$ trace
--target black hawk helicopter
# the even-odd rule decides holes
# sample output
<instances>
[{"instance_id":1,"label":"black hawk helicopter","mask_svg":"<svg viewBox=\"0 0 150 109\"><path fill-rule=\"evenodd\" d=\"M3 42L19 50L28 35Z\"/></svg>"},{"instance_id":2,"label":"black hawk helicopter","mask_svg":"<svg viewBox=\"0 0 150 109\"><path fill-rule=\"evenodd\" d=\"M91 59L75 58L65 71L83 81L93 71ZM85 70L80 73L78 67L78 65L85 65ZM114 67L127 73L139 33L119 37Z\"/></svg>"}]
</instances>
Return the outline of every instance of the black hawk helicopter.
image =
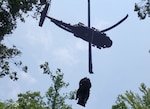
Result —
<instances>
[{"instance_id":1,"label":"black hawk helicopter","mask_svg":"<svg viewBox=\"0 0 150 109\"><path fill-rule=\"evenodd\" d=\"M69 32L74 34L74 36L75 36L82 39L87 42L88 42L94 46L95 46L100 49L103 48L108 48L112 46L112 40L107 36L105 32L112 29L120 24L127 19L128 15L128 14L122 19L118 22L112 26L103 30L99 31L99 30L93 27L89 28L91 27L86 26L82 23L79 22L78 24L72 25L56 19L49 16L47 16L47 12L50 5L50 3L46 3L46 4L41 14L40 23L39 21L39 25L41 28L43 24L46 17L52 21L50 22L52 22L58 26L59 27ZM92 62L90 62L89 71L90 73L94 73L92 71ZM91 56L89 56L89 60L91 61ZM91 54L91 51L89 51L89 54Z\"/></svg>"},{"instance_id":2,"label":"black hawk helicopter","mask_svg":"<svg viewBox=\"0 0 150 109\"><path fill-rule=\"evenodd\" d=\"M52 22L58 26L59 27L65 30L74 34L74 36L75 36L84 40L85 41L90 42L92 45L97 47L98 48L108 48L112 46L112 40L103 32L105 32L115 27L124 21L128 16L127 14L124 18L114 25L108 28L101 31L99 31L99 30L92 27L93 28L90 28L86 26L82 23L78 22L80 23L73 25L58 20L48 16L47 15L48 8L50 4L48 3L47 3L41 14L40 23L39 21L39 26L43 27L42 26L44 22L46 16L48 18L52 21L50 22Z\"/></svg>"}]
</instances>

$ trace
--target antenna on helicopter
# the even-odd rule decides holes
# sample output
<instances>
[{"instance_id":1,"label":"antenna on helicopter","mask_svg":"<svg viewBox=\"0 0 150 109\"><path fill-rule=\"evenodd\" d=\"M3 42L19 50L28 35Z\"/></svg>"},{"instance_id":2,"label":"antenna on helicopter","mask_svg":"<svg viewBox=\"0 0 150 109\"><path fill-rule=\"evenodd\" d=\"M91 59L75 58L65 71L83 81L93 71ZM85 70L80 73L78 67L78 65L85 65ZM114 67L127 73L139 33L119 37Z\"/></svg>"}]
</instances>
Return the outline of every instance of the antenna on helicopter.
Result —
<instances>
[{"instance_id":1,"label":"antenna on helicopter","mask_svg":"<svg viewBox=\"0 0 150 109\"><path fill-rule=\"evenodd\" d=\"M48 0L48 2L47 0L44 8L42 12L41 13L40 22L39 20L39 25L41 28L43 24L46 16L47 16L47 12L51 3L51 0Z\"/></svg>"}]
</instances>

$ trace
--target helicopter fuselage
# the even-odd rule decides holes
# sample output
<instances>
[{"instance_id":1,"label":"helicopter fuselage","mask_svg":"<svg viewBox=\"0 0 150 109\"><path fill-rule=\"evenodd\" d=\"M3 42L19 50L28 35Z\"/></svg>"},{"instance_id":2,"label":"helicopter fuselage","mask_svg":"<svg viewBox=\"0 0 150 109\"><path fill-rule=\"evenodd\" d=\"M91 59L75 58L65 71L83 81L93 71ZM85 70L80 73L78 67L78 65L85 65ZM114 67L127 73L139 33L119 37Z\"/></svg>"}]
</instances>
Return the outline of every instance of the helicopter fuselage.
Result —
<instances>
[{"instance_id":1,"label":"helicopter fuselage","mask_svg":"<svg viewBox=\"0 0 150 109\"><path fill-rule=\"evenodd\" d=\"M81 23L76 24L74 25L68 24L64 22L57 20L48 16L47 16L51 21L61 28L65 30L74 34L74 36L75 36L84 40L85 41L86 41L92 44L92 45L97 47L98 48L108 48L112 46L112 40L104 33L92 27L93 28L90 28Z\"/></svg>"}]
</instances>

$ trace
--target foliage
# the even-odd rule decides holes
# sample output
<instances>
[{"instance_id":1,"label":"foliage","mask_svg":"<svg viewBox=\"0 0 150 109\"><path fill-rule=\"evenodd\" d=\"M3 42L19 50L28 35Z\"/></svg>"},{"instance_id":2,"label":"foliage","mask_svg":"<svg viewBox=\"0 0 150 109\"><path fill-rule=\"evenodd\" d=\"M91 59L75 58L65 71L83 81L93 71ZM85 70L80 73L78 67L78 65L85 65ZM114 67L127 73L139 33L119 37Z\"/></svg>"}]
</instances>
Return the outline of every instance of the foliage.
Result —
<instances>
[{"instance_id":1,"label":"foliage","mask_svg":"<svg viewBox=\"0 0 150 109\"><path fill-rule=\"evenodd\" d=\"M0 78L2 78L7 75L11 78L9 79L16 80L18 79L17 74L18 73L14 70L11 70L10 68L10 64L12 64L19 67L23 64L22 63L21 61L14 60L14 58L22 54L21 53L14 45L12 48L9 48L3 44L0 43ZM27 67L25 66L21 67L23 68L23 71L27 72Z\"/></svg>"},{"instance_id":2,"label":"foliage","mask_svg":"<svg viewBox=\"0 0 150 109\"><path fill-rule=\"evenodd\" d=\"M36 17L40 14L41 8L42 6L39 0L1 0L0 3L0 27L1 25L0 32L1 30L0 37L0 42L3 39L4 35L9 34L11 34L13 30L17 27L17 19L19 19L23 22L25 22L25 16L24 18L25 13L28 17L29 14L27 13L32 11L34 14L31 16Z\"/></svg>"},{"instance_id":3,"label":"foliage","mask_svg":"<svg viewBox=\"0 0 150 109\"><path fill-rule=\"evenodd\" d=\"M18 94L18 101L17 99L18 106L16 106L20 109L50 109L47 105L46 107L46 103L43 101L43 97L41 97L40 92L33 92L33 93L29 91L28 90L25 94L21 94L23 93Z\"/></svg>"},{"instance_id":4,"label":"foliage","mask_svg":"<svg viewBox=\"0 0 150 109\"><path fill-rule=\"evenodd\" d=\"M76 99L75 98L76 91L71 91L68 93L62 93L61 90L68 87L69 83L64 82L63 79L64 74L63 74L59 68L58 70L57 68L55 76L49 69L48 64L46 61L45 64L39 66L43 69L43 73L49 75L51 80L52 80L52 84L50 86L48 90L45 94L45 96L41 96L40 92L39 91L33 92L27 91L26 93L22 93L18 94L18 98L16 102L10 99L11 100L7 100L4 102L0 102L0 109L72 109L71 105L67 105L65 102L65 100L69 99L70 100Z\"/></svg>"},{"instance_id":5,"label":"foliage","mask_svg":"<svg viewBox=\"0 0 150 109\"><path fill-rule=\"evenodd\" d=\"M4 101L6 102L0 102L0 109L17 109L17 104L11 99L9 100Z\"/></svg>"},{"instance_id":6,"label":"foliage","mask_svg":"<svg viewBox=\"0 0 150 109\"><path fill-rule=\"evenodd\" d=\"M0 102L0 109L50 109L43 100L43 97L41 97L40 92L33 92L27 91L27 92L23 94L23 93L18 94L18 99L15 103L12 99L9 100L4 101L6 102Z\"/></svg>"},{"instance_id":7,"label":"foliage","mask_svg":"<svg viewBox=\"0 0 150 109\"><path fill-rule=\"evenodd\" d=\"M116 104L112 106L112 109L150 109L150 88L147 88L145 84L143 83L142 83L139 89L142 93L142 96L138 95L140 94L134 93L131 91L126 91L125 95L118 95L117 99Z\"/></svg>"},{"instance_id":8,"label":"foliage","mask_svg":"<svg viewBox=\"0 0 150 109\"><path fill-rule=\"evenodd\" d=\"M17 66L21 66L23 67L23 71L27 72L27 66L22 66L22 63L21 61L16 61L15 57L20 56L21 54L21 52L14 46L11 48L9 48L3 43L2 42L6 36L6 35L11 34L13 33L13 29L14 31L17 27L17 21L19 18L21 22L25 22L25 18L30 15L30 12L32 12L31 16L34 18L37 18L41 11L42 7L46 2L46 0L0 0L0 63L0 78L2 78L6 76L7 74L12 80L16 80L18 79L16 71L12 71L11 68L10 62L13 60L14 65Z\"/></svg>"},{"instance_id":9,"label":"foliage","mask_svg":"<svg viewBox=\"0 0 150 109\"><path fill-rule=\"evenodd\" d=\"M146 18L146 16L150 17L150 0L141 0L141 2L137 3L135 3L135 6L134 11L136 11L138 15L138 17L142 20Z\"/></svg>"},{"instance_id":10,"label":"foliage","mask_svg":"<svg viewBox=\"0 0 150 109\"><path fill-rule=\"evenodd\" d=\"M55 75L51 72L48 66L48 62L46 62L40 66L43 70L44 75L45 74L48 74L52 80L52 83L50 87L46 93L46 96L48 100L48 105L53 109L72 109L70 105L66 105L65 102L66 99L75 99L75 95L76 91L72 91L69 93L63 93L61 96L61 92L62 88L67 88L69 84L70 83L66 83L63 81L63 77L64 75L65 74L61 73L61 69L57 69L55 73Z\"/></svg>"}]
</instances>

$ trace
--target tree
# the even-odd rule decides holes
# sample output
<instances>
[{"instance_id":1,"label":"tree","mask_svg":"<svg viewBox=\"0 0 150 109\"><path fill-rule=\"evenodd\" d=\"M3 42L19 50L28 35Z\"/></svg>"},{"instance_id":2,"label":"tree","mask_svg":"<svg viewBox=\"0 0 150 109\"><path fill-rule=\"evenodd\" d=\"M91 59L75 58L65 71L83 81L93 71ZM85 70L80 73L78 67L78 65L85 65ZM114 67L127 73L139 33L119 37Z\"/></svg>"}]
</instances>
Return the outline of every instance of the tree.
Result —
<instances>
[{"instance_id":1,"label":"tree","mask_svg":"<svg viewBox=\"0 0 150 109\"><path fill-rule=\"evenodd\" d=\"M18 94L18 99L15 103L12 99L8 100L4 101L5 102L0 102L0 109L50 109L43 100L43 97L41 97L40 92L33 92L27 91L26 93L22 93Z\"/></svg>"},{"instance_id":2,"label":"tree","mask_svg":"<svg viewBox=\"0 0 150 109\"><path fill-rule=\"evenodd\" d=\"M142 20L146 18L146 16L150 17L150 0L141 0L141 2L137 3L135 3L135 6L134 11L136 11L138 15L138 17Z\"/></svg>"},{"instance_id":3,"label":"tree","mask_svg":"<svg viewBox=\"0 0 150 109\"><path fill-rule=\"evenodd\" d=\"M150 109L150 88L147 88L145 84L143 83L142 83L139 89L142 93L142 95L140 94L135 93L131 91L126 91L125 95L118 95L116 102L116 104L112 106L112 109Z\"/></svg>"},{"instance_id":4,"label":"tree","mask_svg":"<svg viewBox=\"0 0 150 109\"><path fill-rule=\"evenodd\" d=\"M66 83L63 81L63 77L64 75L65 74L61 73L61 69L57 69L55 73L56 75L53 74L50 70L48 66L48 62L46 62L40 66L43 70L44 75L45 74L48 74L52 80L52 84L53 83L50 87L46 93L46 97L48 100L48 105L53 109L72 109L70 105L65 104L65 100L68 99L75 99L75 95L76 91L72 91L69 93L63 93L61 96L61 89L63 88L67 88L69 84L70 83Z\"/></svg>"},{"instance_id":5,"label":"tree","mask_svg":"<svg viewBox=\"0 0 150 109\"><path fill-rule=\"evenodd\" d=\"M14 31L17 27L17 20L19 19L23 22L25 22L25 17L28 16L29 16L29 12L31 12L34 14L30 15L34 18L37 18L41 11L42 7L46 2L46 0L0 0L0 63L0 78L2 78L8 75L12 80L16 80L18 79L17 74L17 72L12 70L11 65L12 64L18 67L18 66L20 67L21 66L23 70L23 71L27 72L27 66L23 66L21 61L17 61L16 58L16 57L21 55L21 51L17 49L15 45L11 46L13 47L8 47L2 42L6 36L6 35L11 34L13 33L13 29Z\"/></svg>"},{"instance_id":6,"label":"tree","mask_svg":"<svg viewBox=\"0 0 150 109\"><path fill-rule=\"evenodd\" d=\"M50 109L43 100L43 97L41 97L40 92L32 92L28 91L24 94L20 93L19 95L18 93L18 97L17 104L18 104L17 108L20 109Z\"/></svg>"},{"instance_id":7,"label":"tree","mask_svg":"<svg viewBox=\"0 0 150 109\"><path fill-rule=\"evenodd\" d=\"M69 99L70 100L76 99L75 98L76 91L71 91L68 93L63 93L60 91L64 88L67 88L69 85L69 83L64 82L63 79L64 74L62 73L60 69L57 69L55 73L56 73L55 75L51 72L48 66L48 63L46 62L43 64L39 66L43 69L43 73L49 75L52 83L49 88L47 92L46 91L45 96L41 96L40 92L38 91L34 92L28 91L26 93L22 93L18 94L18 98L16 102L10 99L3 102L0 102L0 109L72 109L71 105L67 105L65 101L65 100Z\"/></svg>"},{"instance_id":8,"label":"tree","mask_svg":"<svg viewBox=\"0 0 150 109\"><path fill-rule=\"evenodd\" d=\"M17 104L11 99L9 100L4 101L6 102L0 102L0 109L17 109Z\"/></svg>"},{"instance_id":9,"label":"tree","mask_svg":"<svg viewBox=\"0 0 150 109\"><path fill-rule=\"evenodd\" d=\"M1 21L0 24L1 25L0 32L1 30L0 37L0 41L3 40L4 36L7 34L11 34L14 29L16 29L17 25L17 19L19 19L23 22L25 22L25 18L24 14L29 15L29 14L27 13L32 11L34 14L31 16L36 17L40 14L40 10L42 6L40 2L40 1L44 1L42 0L14 0L1 0L0 3L0 17L1 15L0 20ZM43 5L43 2L42 3Z\"/></svg>"},{"instance_id":10,"label":"tree","mask_svg":"<svg viewBox=\"0 0 150 109\"><path fill-rule=\"evenodd\" d=\"M27 72L27 66L22 66L22 61L21 63L21 61L14 60L14 58L21 55L21 52L14 46L11 48L9 48L3 44L0 43L0 78L1 78L7 75L11 78L9 79L16 80L18 79L17 74L18 73L14 70L11 70L10 65L11 67L11 63L12 64L19 67L20 67L21 65L22 67L23 71Z\"/></svg>"}]
</instances>

